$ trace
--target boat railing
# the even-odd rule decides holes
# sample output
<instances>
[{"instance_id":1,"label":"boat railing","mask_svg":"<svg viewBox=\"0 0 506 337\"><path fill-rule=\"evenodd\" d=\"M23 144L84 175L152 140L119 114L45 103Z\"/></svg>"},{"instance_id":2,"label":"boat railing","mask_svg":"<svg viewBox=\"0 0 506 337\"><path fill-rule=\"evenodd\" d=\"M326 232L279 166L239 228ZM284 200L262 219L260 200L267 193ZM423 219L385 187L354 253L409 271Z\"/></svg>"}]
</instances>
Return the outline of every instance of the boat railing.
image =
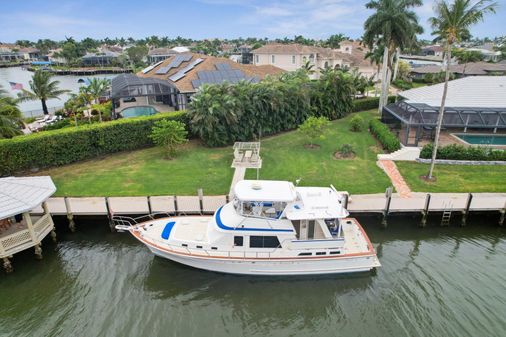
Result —
<instances>
[{"instance_id":1,"label":"boat railing","mask_svg":"<svg viewBox=\"0 0 506 337\"><path fill-rule=\"evenodd\" d=\"M162 212L158 212L156 213L152 213L145 215L144 215L137 217L122 216L118 215L113 215L111 218L112 223L113 221L114 226L134 226L138 224L146 221L153 220L161 216L169 217L171 213Z\"/></svg>"}]
</instances>

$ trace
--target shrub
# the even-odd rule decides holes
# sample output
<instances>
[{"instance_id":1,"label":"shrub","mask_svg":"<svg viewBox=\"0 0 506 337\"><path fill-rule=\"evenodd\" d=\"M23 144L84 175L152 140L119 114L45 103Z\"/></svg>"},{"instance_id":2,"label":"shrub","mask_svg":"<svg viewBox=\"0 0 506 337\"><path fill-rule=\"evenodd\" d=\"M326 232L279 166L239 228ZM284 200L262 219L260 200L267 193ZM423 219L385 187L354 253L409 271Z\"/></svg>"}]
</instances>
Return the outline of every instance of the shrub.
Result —
<instances>
[{"instance_id":1,"label":"shrub","mask_svg":"<svg viewBox=\"0 0 506 337\"><path fill-rule=\"evenodd\" d=\"M344 157L349 157L356 153L352 145L350 144L344 144L339 147L338 152Z\"/></svg>"},{"instance_id":2,"label":"shrub","mask_svg":"<svg viewBox=\"0 0 506 337\"><path fill-rule=\"evenodd\" d=\"M410 83L401 79L399 79L394 81L393 80L392 84L399 89L403 90L407 90L413 88L413 87L412 83Z\"/></svg>"},{"instance_id":3,"label":"shrub","mask_svg":"<svg viewBox=\"0 0 506 337\"><path fill-rule=\"evenodd\" d=\"M435 159L460 160L483 161L506 161L506 151L482 147L474 147L476 146L467 147L457 144L453 144L439 147ZM427 144L421 149L420 158L427 159L432 158L433 144Z\"/></svg>"},{"instance_id":4,"label":"shrub","mask_svg":"<svg viewBox=\"0 0 506 337\"><path fill-rule=\"evenodd\" d=\"M137 149L154 144L149 137L154 122L164 119L176 120L187 123L187 116L185 112L177 112L173 113L162 113L150 116L125 119L104 123L88 124L77 127L71 127L22 136L9 139L0 140L0 174L5 175L22 170L62 165L102 155L121 151Z\"/></svg>"},{"instance_id":5,"label":"shrub","mask_svg":"<svg viewBox=\"0 0 506 337\"><path fill-rule=\"evenodd\" d=\"M42 128L43 131L55 130L71 126L71 122L70 119L62 119L58 121L57 121L52 124L47 125Z\"/></svg>"},{"instance_id":6,"label":"shrub","mask_svg":"<svg viewBox=\"0 0 506 337\"><path fill-rule=\"evenodd\" d=\"M364 126L364 120L360 115L356 115L352 117L350 121L350 130L355 132L359 132L363 130Z\"/></svg>"},{"instance_id":7,"label":"shrub","mask_svg":"<svg viewBox=\"0 0 506 337\"><path fill-rule=\"evenodd\" d=\"M355 112L374 109L377 109L379 105L379 97L369 97L367 98L357 99L353 100L352 105L353 106L352 111ZM395 96L389 96L388 99L388 103L392 103L395 102L396 98Z\"/></svg>"},{"instance_id":8,"label":"shrub","mask_svg":"<svg viewBox=\"0 0 506 337\"><path fill-rule=\"evenodd\" d=\"M315 117L310 117L303 123L299 126L298 131L308 138L312 147L314 143L318 138L323 138L324 128L330 123L326 117Z\"/></svg>"},{"instance_id":9,"label":"shrub","mask_svg":"<svg viewBox=\"0 0 506 337\"><path fill-rule=\"evenodd\" d=\"M393 152L401 148L400 142L397 137L393 134L387 126L377 119L371 119L369 125L370 131L382 145L385 150L389 152Z\"/></svg>"},{"instance_id":10,"label":"shrub","mask_svg":"<svg viewBox=\"0 0 506 337\"><path fill-rule=\"evenodd\" d=\"M187 141L186 137L188 133L185 128L185 124L181 122L172 120L163 119L155 122L150 137L155 144L166 149L166 155L169 159L175 156L177 146L186 142Z\"/></svg>"}]
</instances>

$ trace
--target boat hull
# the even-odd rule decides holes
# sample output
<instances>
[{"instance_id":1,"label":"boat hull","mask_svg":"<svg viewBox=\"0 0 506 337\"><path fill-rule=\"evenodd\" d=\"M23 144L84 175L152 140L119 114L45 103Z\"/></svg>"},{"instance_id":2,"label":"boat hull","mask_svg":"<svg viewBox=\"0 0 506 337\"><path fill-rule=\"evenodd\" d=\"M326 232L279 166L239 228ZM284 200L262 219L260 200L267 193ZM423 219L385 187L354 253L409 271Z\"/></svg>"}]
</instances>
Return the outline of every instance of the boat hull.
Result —
<instances>
[{"instance_id":1,"label":"boat hull","mask_svg":"<svg viewBox=\"0 0 506 337\"><path fill-rule=\"evenodd\" d=\"M163 250L149 244L145 243L154 254L160 257L168 259L181 264L200 269L222 273L248 275L310 275L333 274L362 272L366 272L380 266L378 259L375 255L346 257L308 258L295 258L291 259L287 258L279 259L274 258L266 259L230 258L215 258L199 257L181 254L175 252Z\"/></svg>"}]
</instances>

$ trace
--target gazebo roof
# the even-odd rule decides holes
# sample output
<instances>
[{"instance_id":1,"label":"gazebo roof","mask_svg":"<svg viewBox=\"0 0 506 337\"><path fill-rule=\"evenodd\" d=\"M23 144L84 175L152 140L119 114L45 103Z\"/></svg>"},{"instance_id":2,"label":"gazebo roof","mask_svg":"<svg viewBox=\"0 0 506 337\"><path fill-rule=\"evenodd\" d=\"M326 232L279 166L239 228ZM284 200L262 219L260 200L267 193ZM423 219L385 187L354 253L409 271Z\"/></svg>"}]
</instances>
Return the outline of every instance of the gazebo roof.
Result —
<instances>
[{"instance_id":1,"label":"gazebo roof","mask_svg":"<svg viewBox=\"0 0 506 337\"><path fill-rule=\"evenodd\" d=\"M56 190L56 188L50 176L38 176L36 177L12 177L0 178L0 219L4 219L9 217L29 211L35 208L51 196Z\"/></svg>"}]
</instances>

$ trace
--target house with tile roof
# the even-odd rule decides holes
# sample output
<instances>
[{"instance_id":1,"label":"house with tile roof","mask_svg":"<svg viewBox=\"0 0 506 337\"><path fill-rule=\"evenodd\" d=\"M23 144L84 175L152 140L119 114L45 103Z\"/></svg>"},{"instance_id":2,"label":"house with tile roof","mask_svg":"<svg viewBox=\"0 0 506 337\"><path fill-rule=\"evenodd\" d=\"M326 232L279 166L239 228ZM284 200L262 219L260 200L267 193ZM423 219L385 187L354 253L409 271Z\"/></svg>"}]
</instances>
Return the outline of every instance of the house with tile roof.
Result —
<instances>
[{"instance_id":1,"label":"house with tile roof","mask_svg":"<svg viewBox=\"0 0 506 337\"><path fill-rule=\"evenodd\" d=\"M340 45L340 49L335 49L297 44L288 44L274 43L265 45L252 51L253 55L253 64L258 65L270 65L278 67L288 71L294 71L303 67L307 61L314 66L315 73L311 76L314 78L319 78L319 70L327 67L356 68L364 76L371 77L376 74L376 69L365 57L368 50L357 41L343 41Z\"/></svg>"},{"instance_id":2,"label":"house with tile roof","mask_svg":"<svg viewBox=\"0 0 506 337\"><path fill-rule=\"evenodd\" d=\"M470 62L472 63L450 65L450 72L456 76L457 78L469 76L498 75L506 75L506 64L497 63L479 62ZM437 74L445 71L445 68L443 66L431 65L419 67L413 67L410 72L413 79L423 79L426 74Z\"/></svg>"},{"instance_id":3,"label":"house with tile roof","mask_svg":"<svg viewBox=\"0 0 506 337\"><path fill-rule=\"evenodd\" d=\"M159 111L181 110L186 109L192 95L196 93L203 84L217 84L225 82L236 83L240 81L259 82L267 76L282 74L284 70L271 65L257 66L237 63L227 58L215 57L203 54L187 53L181 53L170 57L146 68L136 74L121 74L112 80L111 98L113 98L115 114L120 115L123 109L134 106L150 106Z\"/></svg>"}]
</instances>

